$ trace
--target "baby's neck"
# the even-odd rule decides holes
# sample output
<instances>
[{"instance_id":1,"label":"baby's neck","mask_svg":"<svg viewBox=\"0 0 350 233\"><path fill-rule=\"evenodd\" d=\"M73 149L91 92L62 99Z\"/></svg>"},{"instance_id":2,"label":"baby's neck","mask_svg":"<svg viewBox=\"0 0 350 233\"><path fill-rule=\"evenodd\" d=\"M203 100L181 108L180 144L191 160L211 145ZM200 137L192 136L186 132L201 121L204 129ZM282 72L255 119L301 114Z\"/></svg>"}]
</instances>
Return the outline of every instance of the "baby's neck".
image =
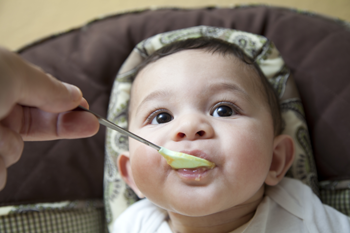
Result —
<instances>
[{"instance_id":1,"label":"baby's neck","mask_svg":"<svg viewBox=\"0 0 350 233\"><path fill-rule=\"evenodd\" d=\"M255 212L263 197L264 189L263 187L259 192L256 199L242 205L231 208L220 212L205 216L197 217L186 216L176 213L168 211L169 217L168 223L173 233L178 233L176 232L187 233L210 233L214 232L219 233L227 233L232 231L236 229L246 223L253 218Z\"/></svg>"}]
</instances>

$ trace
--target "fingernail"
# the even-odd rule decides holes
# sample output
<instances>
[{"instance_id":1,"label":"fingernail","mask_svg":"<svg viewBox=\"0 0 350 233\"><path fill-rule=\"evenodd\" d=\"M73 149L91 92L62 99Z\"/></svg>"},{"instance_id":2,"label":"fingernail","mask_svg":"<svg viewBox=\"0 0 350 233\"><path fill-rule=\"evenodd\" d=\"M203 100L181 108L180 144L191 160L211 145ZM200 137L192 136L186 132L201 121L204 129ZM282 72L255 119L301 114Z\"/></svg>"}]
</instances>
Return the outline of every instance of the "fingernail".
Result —
<instances>
[{"instance_id":1,"label":"fingernail","mask_svg":"<svg viewBox=\"0 0 350 233\"><path fill-rule=\"evenodd\" d=\"M66 87L70 94L71 99L74 101L76 101L81 100L82 96L82 94L81 90L77 87L73 85L67 83L63 83Z\"/></svg>"}]
</instances>

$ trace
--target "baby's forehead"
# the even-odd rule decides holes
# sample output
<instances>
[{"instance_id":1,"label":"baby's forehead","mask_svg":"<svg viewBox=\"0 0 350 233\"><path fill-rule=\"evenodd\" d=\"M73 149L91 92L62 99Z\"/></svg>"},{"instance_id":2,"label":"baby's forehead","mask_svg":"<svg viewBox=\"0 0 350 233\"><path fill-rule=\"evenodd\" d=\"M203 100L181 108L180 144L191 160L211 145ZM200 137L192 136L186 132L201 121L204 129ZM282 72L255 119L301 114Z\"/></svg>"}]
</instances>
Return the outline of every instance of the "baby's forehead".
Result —
<instances>
[{"instance_id":1,"label":"baby's forehead","mask_svg":"<svg viewBox=\"0 0 350 233\"><path fill-rule=\"evenodd\" d=\"M137 94L146 90L145 89L149 88L151 82L155 85L166 85L170 78L172 83L180 82L180 80L175 79L166 75L155 78L158 74L154 72L160 70L156 68L164 68L164 66L170 66L177 62L182 62L190 66L194 64L202 62L206 64L203 66L204 74L210 72L215 74L219 70L219 74L226 73L219 69L227 69L228 73L234 65L236 72L231 76L243 75L245 80L236 79L235 83L244 82L242 85L248 87L256 92L261 94L260 97L265 97L264 92L264 88L259 73L254 65L245 63L232 54L222 54L205 51L200 49L194 50L185 50L153 61L144 66L143 69L138 72L132 85L130 105L129 111L133 109L133 97ZM203 82L207 82L206 88L210 89L219 77L212 76L209 80L203 78ZM208 69L205 65L213 62L217 62L219 60L223 63L227 63L226 66L221 66L219 62L216 66L211 66ZM198 83L189 78L185 86L195 87ZM200 79L200 75L202 74L203 70L198 70L197 74L193 74L196 76L196 80ZM176 68L172 70L174 73L183 71L177 70ZM153 72L152 75L147 75L149 72ZM224 75L230 76L232 74L229 73ZM147 80L148 77L151 80Z\"/></svg>"},{"instance_id":2,"label":"baby's forehead","mask_svg":"<svg viewBox=\"0 0 350 233\"><path fill-rule=\"evenodd\" d=\"M137 78L143 73L146 72L153 67L157 67L170 66L175 63L181 63L181 61L186 64L192 65L196 63L210 64L217 61L219 57L221 62L222 63L227 63L231 66L235 66L237 70L240 70L250 74L251 80L251 85L261 84L261 81L259 77L260 74L258 70L259 68L252 62L248 64L236 56L232 53L228 53L224 54L218 52L212 51L207 51L203 49L187 49L162 57L148 61L146 60L139 70L136 72L135 77L133 83L135 84L141 78ZM216 70L222 69L222 66L211 66L208 68L204 65L203 69ZM200 62L198 62L198 58L200 58ZM200 73L201 69L197 71ZM177 70L174 72L178 72ZM220 63L215 64L221 64ZM191 80L188 81L191 82Z\"/></svg>"}]
</instances>

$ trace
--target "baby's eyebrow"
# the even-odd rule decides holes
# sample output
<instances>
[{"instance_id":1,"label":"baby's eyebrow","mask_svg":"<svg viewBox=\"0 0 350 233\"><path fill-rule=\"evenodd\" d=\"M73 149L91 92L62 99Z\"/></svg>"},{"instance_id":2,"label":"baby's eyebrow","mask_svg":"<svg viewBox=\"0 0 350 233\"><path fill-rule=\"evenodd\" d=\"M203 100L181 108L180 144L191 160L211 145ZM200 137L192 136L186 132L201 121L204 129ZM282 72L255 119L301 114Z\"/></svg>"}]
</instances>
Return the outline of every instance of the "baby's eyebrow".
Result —
<instances>
[{"instance_id":1,"label":"baby's eyebrow","mask_svg":"<svg viewBox=\"0 0 350 233\"><path fill-rule=\"evenodd\" d=\"M246 97L249 97L248 93L242 88L239 86L233 83L219 82L220 83L215 83L211 85L210 84L210 88L209 92L213 93L225 91L234 92L238 92L242 94Z\"/></svg>"},{"instance_id":2,"label":"baby's eyebrow","mask_svg":"<svg viewBox=\"0 0 350 233\"><path fill-rule=\"evenodd\" d=\"M136 115L138 113L142 106L143 105L147 102L154 100L154 99L165 98L169 97L172 94L169 91L161 90L157 91L155 91L146 96L138 106L136 111Z\"/></svg>"}]
</instances>

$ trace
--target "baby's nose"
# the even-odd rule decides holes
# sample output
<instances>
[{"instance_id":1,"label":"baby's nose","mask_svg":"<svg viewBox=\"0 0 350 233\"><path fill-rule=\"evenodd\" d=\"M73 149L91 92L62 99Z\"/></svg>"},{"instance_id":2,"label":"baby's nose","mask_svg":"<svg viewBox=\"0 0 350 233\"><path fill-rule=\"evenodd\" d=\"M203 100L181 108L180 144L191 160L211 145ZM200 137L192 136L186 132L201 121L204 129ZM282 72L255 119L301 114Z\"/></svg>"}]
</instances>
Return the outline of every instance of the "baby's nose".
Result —
<instances>
[{"instance_id":1,"label":"baby's nose","mask_svg":"<svg viewBox=\"0 0 350 233\"><path fill-rule=\"evenodd\" d=\"M189 115L180 118L176 120L177 122L174 126L172 137L174 141L186 140L207 139L213 137L214 133L214 129L208 120L205 119L205 117L199 117L195 115Z\"/></svg>"}]
</instances>

